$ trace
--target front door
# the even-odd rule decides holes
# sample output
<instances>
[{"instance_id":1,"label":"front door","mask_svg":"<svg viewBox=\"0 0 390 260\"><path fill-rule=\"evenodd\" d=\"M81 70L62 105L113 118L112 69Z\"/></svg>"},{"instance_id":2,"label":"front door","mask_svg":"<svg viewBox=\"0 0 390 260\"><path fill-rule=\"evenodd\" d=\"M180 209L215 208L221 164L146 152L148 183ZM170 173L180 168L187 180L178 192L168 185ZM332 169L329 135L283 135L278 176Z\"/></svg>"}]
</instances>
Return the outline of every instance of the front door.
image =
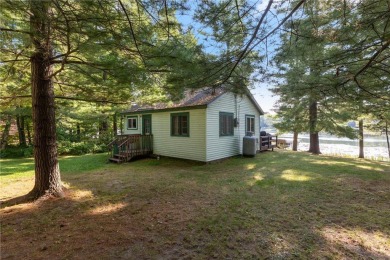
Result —
<instances>
[{"instance_id":1,"label":"front door","mask_svg":"<svg viewBox=\"0 0 390 260\"><path fill-rule=\"evenodd\" d=\"M143 115L142 118L142 134L145 135L151 135L152 133L152 121L150 113L149 115Z\"/></svg>"}]
</instances>

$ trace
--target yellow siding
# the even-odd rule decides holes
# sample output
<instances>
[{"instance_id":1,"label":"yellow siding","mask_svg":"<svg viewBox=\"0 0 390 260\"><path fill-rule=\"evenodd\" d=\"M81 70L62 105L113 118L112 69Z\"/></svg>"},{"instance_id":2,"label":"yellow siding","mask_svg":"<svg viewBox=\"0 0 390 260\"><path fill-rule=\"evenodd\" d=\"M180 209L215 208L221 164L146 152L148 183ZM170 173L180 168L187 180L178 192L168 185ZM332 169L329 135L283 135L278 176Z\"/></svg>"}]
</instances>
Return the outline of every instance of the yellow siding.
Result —
<instances>
[{"instance_id":1,"label":"yellow siding","mask_svg":"<svg viewBox=\"0 0 390 260\"><path fill-rule=\"evenodd\" d=\"M246 133L245 124L246 124L245 119L245 115L254 115L255 117L255 130L254 135L258 140L259 138L260 131L259 127L260 119L260 114L259 112L247 96L246 95L242 97L237 97L238 111L239 115L239 119L240 125L239 124L240 138L240 149L239 154L242 154L243 137L244 137ZM257 145L259 145L258 142Z\"/></svg>"},{"instance_id":2,"label":"yellow siding","mask_svg":"<svg viewBox=\"0 0 390 260\"><path fill-rule=\"evenodd\" d=\"M245 115L255 115L255 136L259 138L259 118L260 114L247 96L237 96L237 98L231 93L226 93L213 102L208 106L206 119L207 123L207 154L206 152L207 161L211 161L236 155L242 154L242 148L243 138L245 135ZM238 119L239 123L238 127L234 127L234 136L219 136L219 112L225 112L234 113L234 117Z\"/></svg>"},{"instance_id":3,"label":"yellow siding","mask_svg":"<svg viewBox=\"0 0 390 260\"><path fill-rule=\"evenodd\" d=\"M259 121L260 113L246 95L236 97L231 93L226 93L219 97L215 101L208 105L207 109L201 109L183 110L164 112L157 112L151 113L152 117L152 130L154 146L154 153L159 155L206 162L220 159L240 154L242 154L243 137L245 136L245 115L255 115L255 136L259 139ZM181 113L188 112L190 117L190 124L189 128L190 136L186 137L171 136L171 113ZM219 112L226 112L233 113L235 118L239 120L239 125L235 127L233 136L219 136ZM138 130L127 130L127 119L124 125L124 134L138 134L142 133L142 118L138 114Z\"/></svg>"},{"instance_id":4,"label":"yellow siding","mask_svg":"<svg viewBox=\"0 0 390 260\"><path fill-rule=\"evenodd\" d=\"M219 136L219 112L225 112L234 113L234 117L236 117L235 105L234 100L234 94L226 93L210 104L207 109L207 150L207 161L215 160L232 156L239 154L239 148L238 129L234 127L234 136Z\"/></svg>"},{"instance_id":5,"label":"yellow siding","mask_svg":"<svg viewBox=\"0 0 390 260\"><path fill-rule=\"evenodd\" d=\"M195 109L191 110L183 110L171 112L160 112L152 114L152 132L154 136L154 153L160 155L199 161L206 161L206 142L205 133L206 129L205 122L206 109ZM189 126L189 137L185 137L171 136L170 121L171 113L181 113L183 112L189 112L190 121Z\"/></svg>"},{"instance_id":6,"label":"yellow siding","mask_svg":"<svg viewBox=\"0 0 390 260\"><path fill-rule=\"evenodd\" d=\"M142 132L142 119L141 115L125 115L123 125L123 133L124 135L135 134L141 134ZM128 122L127 118L128 116L133 117L133 116L137 116L138 118L137 122L138 126L138 129L135 130L131 129L127 129L128 125L127 126Z\"/></svg>"}]
</instances>

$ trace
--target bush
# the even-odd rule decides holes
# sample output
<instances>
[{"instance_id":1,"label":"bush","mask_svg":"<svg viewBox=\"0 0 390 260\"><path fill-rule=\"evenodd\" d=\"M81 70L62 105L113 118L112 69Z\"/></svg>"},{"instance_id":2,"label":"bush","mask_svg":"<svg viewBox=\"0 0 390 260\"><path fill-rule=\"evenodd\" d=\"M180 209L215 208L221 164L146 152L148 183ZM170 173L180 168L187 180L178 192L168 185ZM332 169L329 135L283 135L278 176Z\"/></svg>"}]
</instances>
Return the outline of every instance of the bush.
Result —
<instances>
[{"instance_id":1,"label":"bush","mask_svg":"<svg viewBox=\"0 0 390 260\"><path fill-rule=\"evenodd\" d=\"M0 158L17 158L32 157L33 155L33 147L31 146L26 147L16 146L9 146L4 149L0 151Z\"/></svg>"},{"instance_id":2,"label":"bush","mask_svg":"<svg viewBox=\"0 0 390 260\"><path fill-rule=\"evenodd\" d=\"M58 155L81 155L89 153L102 153L107 151L107 147L106 144L94 142L78 142L62 141L58 143ZM14 146L8 146L8 147L0 151L0 158L24 158L33 156L33 146L26 147Z\"/></svg>"},{"instance_id":3,"label":"bush","mask_svg":"<svg viewBox=\"0 0 390 260\"><path fill-rule=\"evenodd\" d=\"M58 153L61 155L80 155L90 153L101 153L106 151L106 145L104 144L100 144L92 142L77 142L63 141L59 143L58 148Z\"/></svg>"}]
</instances>

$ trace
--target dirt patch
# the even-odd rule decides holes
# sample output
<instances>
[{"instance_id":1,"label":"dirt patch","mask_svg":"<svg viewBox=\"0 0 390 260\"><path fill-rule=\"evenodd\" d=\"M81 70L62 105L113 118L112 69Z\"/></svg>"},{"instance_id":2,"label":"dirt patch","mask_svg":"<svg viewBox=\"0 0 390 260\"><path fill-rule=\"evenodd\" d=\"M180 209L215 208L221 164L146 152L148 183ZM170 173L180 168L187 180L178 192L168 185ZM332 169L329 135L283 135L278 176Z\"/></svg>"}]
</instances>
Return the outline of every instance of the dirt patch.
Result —
<instances>
[{"instance_id":1,"label":"dirt patch","mask_svg":"<svg viewBox=\"0 0 390 260\"><path fill-rule=\"evenodd\" d=\"M346 252L350 255L362 259L390 259L390 236L379 231L374 231L350 230L344 228L337 226L339 227L327 227L321 230L321 232L328 242L328 249L332 250L333 254L342 255Z\"/></svg>"}]
</instances>

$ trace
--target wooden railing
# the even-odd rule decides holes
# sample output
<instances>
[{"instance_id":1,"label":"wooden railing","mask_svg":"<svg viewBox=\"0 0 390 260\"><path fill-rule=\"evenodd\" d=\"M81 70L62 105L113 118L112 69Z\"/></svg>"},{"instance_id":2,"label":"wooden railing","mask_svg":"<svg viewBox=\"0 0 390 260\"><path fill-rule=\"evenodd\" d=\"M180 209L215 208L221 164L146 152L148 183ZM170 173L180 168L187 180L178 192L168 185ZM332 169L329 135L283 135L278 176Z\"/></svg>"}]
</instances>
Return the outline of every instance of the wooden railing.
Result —
<instances>
[{"instance_id":1,"label":"wooden railing","mask_svg":"<svg viewBox=\"0 0 390 260\"><path fill-rule=\"evenodd\" d=\"M268 135L262 136L260 136L260 141L259 143L260 147L260 151L262 151L272 149L273 152L273 148L276 146L278 139L277 134L276 136L270 135L266 134Z\"/></svg>"},{"instance_id":2,"label":"wooden railing","mask_svg":"<svg viewBox=\"0 0 390 260\"><path fill-rule=\"evenodd\" d=\"M128 161L137 156L153 154L153 135L123 135L117 137L114 141L110 142L108 146L111 152L111 156L110 160L117 162L124 162Z\"/></svg>"},{"instance_id":3,"label":"wooden railing","mask_svg":"<svg viewBox=\"0 0 390 260\"><path fill-rule=\"evenodd\" d=\"M128 135L119 135L117 136L116 136L114 140L107 144L107 146L109 149L113 149L111 148L115 145L117 145L122 142L128 138Z\"/></svg>"}]
</instances>

